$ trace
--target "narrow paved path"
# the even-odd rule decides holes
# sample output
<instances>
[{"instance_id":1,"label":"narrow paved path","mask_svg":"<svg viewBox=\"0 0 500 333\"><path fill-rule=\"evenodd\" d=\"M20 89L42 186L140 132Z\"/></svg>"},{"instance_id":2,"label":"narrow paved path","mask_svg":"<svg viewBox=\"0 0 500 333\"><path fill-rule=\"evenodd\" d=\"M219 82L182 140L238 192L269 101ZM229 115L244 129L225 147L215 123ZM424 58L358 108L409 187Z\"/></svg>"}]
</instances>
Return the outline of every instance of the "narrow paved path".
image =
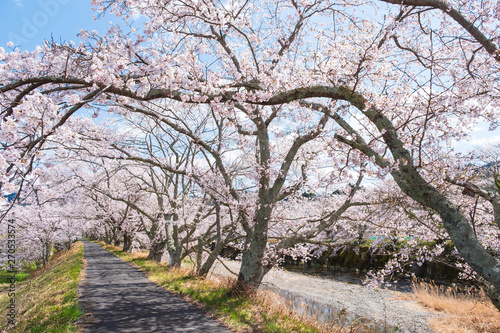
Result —
<instances>
[{"instance_id":1,"label":"narrow paved path","mask_svg":"<svg viewBox=\"0 0 500 333\"><path fill-rule=\"evenodd\" d=\"M170 293L148 280L144 274L94 243L84 240L85 258L87 262L86 277L79 288L82 294L81 302L85 312L91 312L93 316L92 320L85 320L89 324L84 324L86 332L110 332L169 332L231 333L230 331L215 320L208 317L201 309Z\"/></svg>"}]
</instances>

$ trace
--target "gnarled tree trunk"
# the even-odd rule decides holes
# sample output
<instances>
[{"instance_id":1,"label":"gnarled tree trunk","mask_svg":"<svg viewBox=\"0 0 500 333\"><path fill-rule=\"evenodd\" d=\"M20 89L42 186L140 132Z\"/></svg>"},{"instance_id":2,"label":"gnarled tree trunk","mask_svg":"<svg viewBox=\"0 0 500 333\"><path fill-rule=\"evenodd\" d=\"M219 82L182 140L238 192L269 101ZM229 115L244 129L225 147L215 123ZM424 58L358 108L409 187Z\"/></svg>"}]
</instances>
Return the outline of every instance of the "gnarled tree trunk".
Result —
<instances>
[{"instance_id":1,"label":"gnarled tree trunk","mask_svg":"<svg viewBox=\"0 0 500 333\"><path fill-rule=\"evenodd\" d=\"M251 231L247 231L246 242L247 246L244 250L242 256L242 261L238 279L239 283L251 288L258 288L262 281L263 277L267 274L271 267L269 267L263 263L268 239L268 226L272 211L272 207L264 202L257 211L255 218L255 224Z\"/></svg>"}]
</instances>

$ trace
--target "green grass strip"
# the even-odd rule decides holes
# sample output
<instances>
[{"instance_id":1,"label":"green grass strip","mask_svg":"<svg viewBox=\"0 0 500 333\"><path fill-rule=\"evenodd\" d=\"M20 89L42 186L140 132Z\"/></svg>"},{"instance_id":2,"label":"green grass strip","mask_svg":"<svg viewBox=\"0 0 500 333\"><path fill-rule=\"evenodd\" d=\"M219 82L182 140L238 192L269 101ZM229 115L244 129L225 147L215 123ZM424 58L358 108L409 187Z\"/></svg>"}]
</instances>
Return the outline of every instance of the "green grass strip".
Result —
<instances>
[{"instance_id":1,"label":"green grass strip","mask_svg":"<svg viewBox=\"0 0 500 333\"><path fill-rule=\"evenodd\" d=\"M83 268L83 242L76 242L69 251L63 251L56 253L45 267L32 273L30 277L22 276L22 282L15 282L15 297L9 297L9 285L3 285L3 291L0 295L0 331L17 332L48 332L61 333L79 331L75 323L83 314L79 307L77 299L78 295L77 290L81 272ZM17 324L13 326L9 324L9 306L11 299L15 301L16 318Z\"/></svg>"}]
</instances>

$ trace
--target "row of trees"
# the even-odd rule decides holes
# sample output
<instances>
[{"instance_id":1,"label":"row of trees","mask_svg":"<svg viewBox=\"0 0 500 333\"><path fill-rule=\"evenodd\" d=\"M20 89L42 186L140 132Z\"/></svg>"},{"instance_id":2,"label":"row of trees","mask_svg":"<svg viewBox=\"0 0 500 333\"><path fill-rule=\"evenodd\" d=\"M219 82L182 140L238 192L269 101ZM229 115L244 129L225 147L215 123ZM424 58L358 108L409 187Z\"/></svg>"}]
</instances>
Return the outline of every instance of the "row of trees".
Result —
<instances>
[{"instance_id":1,"label":"row of trees","mask_svg":"<svg viewBox=\"0 0 500 333\"><path fill-rule=\"evenodd\" d=\"M292 1L207 1L114 0L92 2L104 16L108 12L130 19L138 13L146 18L145 26L127 31L112 25L106 35L81 31L82 43L47 43L33 52L0 50L0 86L2 109L2 148L0 159L3 192L18 191L13 204L5 203L4 217L44 186L44 177L55 181L62 172L49 171L84 163L89 166L74 168L69 187L82 188L96 210L95 219L109 226L99 229L130 236L135 230L147 235L152 259L167 251L172 265L178 265L184 256L203 252L204 245L212 244L207 266L225 244L238 242L243 252L239 281L257 287L281 254L311 240L328 239L336 228L352 229L348 219L381 225L371 208L385 204L405 193L400 210L416 206L419 213L403 214L412 218L388 222L392 228L404 230L404 223L425 225L428 233L449 238L466 263L485 284L495 305L500 308L500 271L496 190L474 182L479 173L467 173L466 162L452 149L454 143L464 139L478 121L488 121L494 129L498 119L499 11L494 2L454 0ZM376 177L394 183L380 197L359 188L364 177ZM83 107L89 107L97 118L101 112L109 114L100 126L76 114ZM304 192L322 194L320 200L286 209ZM337 183L353 184L339 196L327 196ZM461 187L478 199L474 201L456 193ZM299 208L316 207L303 213Z\"/></svg>"}]
</instances>

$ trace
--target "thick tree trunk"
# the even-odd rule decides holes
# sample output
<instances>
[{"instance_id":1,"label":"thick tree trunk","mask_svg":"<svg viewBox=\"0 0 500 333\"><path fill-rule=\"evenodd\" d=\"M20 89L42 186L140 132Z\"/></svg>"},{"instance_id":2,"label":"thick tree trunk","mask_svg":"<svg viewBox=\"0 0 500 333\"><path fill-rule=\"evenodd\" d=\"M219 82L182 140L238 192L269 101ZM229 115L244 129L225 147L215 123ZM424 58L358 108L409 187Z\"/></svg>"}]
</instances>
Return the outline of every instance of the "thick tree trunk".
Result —
<instances>
[{"instance_id":1,"label":"thick tree trunk","mask_svg":"<svg viewBox=\"0 0 500 333\"><path fill-rule=\"evenodd\" d=\"M203 241L202 237L199 237L198 240L197 247L196 266L196 275L200 276L201 266L202 268L203 250Z\"/></svg>"},{"instance_id":2,"label":"thick tree trunk","mask_svg":"<svg viewBox=\"0 0 500 333\"><path fill-rule=\"evenodd\" d=\"M500 199L499 197L495 197L491 202L493 207L494 215L494 220L497 227L500 228Z\"/></svg>"},{"instance_id":3,"label":"thick tree trunk","mask_svg":"<svg viewBox=\"0 0 500 333\"><path fill-rule=\"evenodd\" d=\"M171 268L178 267L176 268L181 267L183 256L183 251L182 247L172 247L174 248L170 248L167 250L169 255L169 267Z\"/></svg>"},{"instance_id":4,"label":"thick tree trunk","mask_svg":"<svg viewBox=\"0 0 500 333\"><path fill-rule=\"evenodd\" d=\"M258 207L255 214L253 227L246 229L246 245L242 255L242 262L238 278L238 284L242 287L251 291L257 289L260 285L265 274L269 271L271 267L264 266L263 262L268 240L268 231L269 223L278 190L270 186L269 163L271 156L269 138L266 125L263 123L258 123L258 131L259 163L262 169L259 180ZM282 174L275 181L275 186L279 179L284 180L286 174Z\"/></svg>"},{"instance_id":5,"label":"thick tree trunk","mask_svg":"<svg viewBox=\"0 0 500 333\"><path fill-rule=\"evenodd\" d=\"M271 269L271 265L264 265L263 262L268 240L268 225L272 211L271 205L262 202L261 207L257 210L255 218L255 224L252 232L247 232L246 242L249 246L243 251L241 267L238 278L238 282L242 285L245 285L251 289L257 289L260 285L265 274Z\"/></svg>"},{"instance_id":6,"label":"thick tree trunk","mask_svg":"<svg viewBox=\"0 0 500 333\"><path fill-rule=\"evenodd\" d=\"M500 290L499 288L492 285L490 285L486 284L486 291L490 299L496 308L500 311Z\"/></svg>"},{"instance_id":7,"label":"thick tree trunk","mask_svg":"<svg viewBox=\"0 0 500 333\"><path fill-rule=\"evenodd\" d=\"M112 235L113 245L116 246L120 246L120 240L119 233L118 233L116 228L113 228L112 231Z\"/></svg>"},{"instance_id":8,"label":"thick tree trunk","mask_svg":"<svg viewBox=\"0 0 500 333\"><path fill-rule=\"evenodd\" d=\"M107 228L105 228L105 231L104 240L107 245L111 245L113 241L113 236L111 230L110 230Z\"/></svg>"},{"instance_id":9,"label":"thick tree trunk","mask_svg":"<svg viewBox=\"0 0 500 333\"><path fill-rule=\"evenodd\" d=\"M154 260L156 262L160 263L161 261L162 255L163 257L163 252L155 251L154 251L150 249L147 259Z\"/></svg>"},{"instance_id":10,"label":"thick tree trunk","mask_svg":"<svg viewBox=\"0 0 500 333\"><path fill-rule=\"evenodd\" d=\"M50 258L50 244L49 242L45 242L43 246L43 265L45 266L48 262Z\"/></svg>"},{"instance_id":11,"label":"thick tree trunk","mask_svg":"<svg viewBox=\"0 0 500 333\"><path fill-rule=\"evenodd\" d=\"M165 214L165 239L165 243L167 251L169 255L169 268L177 267L181 266L184 255L184 250L180 241L178 231L178 227L175 223L179 220L177 214Z\"/></svg>"},{"instance_id":12,"label":"thick tree trunk","mask_svg":"<svg viewBox=\"0 0 500 333\"><path fill-rule=\"evenodd\" d=\"M124 234L124 239L122 251L125 252L129 252L130 254L132 247L132 237L128 234Z\"/></svg>"}]
</instances>

